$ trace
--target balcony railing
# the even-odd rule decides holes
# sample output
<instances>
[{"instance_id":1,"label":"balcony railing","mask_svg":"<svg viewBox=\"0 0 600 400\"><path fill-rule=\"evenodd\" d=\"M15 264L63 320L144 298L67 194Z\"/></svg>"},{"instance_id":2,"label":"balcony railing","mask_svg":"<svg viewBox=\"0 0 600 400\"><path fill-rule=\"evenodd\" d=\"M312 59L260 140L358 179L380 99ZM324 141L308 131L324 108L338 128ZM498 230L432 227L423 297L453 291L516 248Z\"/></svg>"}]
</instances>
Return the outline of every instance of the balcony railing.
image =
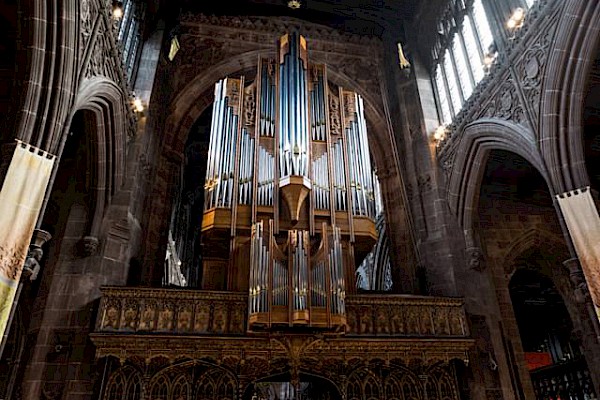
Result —
<instances>
[{"instance_id":1,"label":"balcony railing","mask_svg":"<svg viewBox=\"0 0 600 400\"><path fill-rule=\"evenodd\" d=\"M103 294L96 324L96 332L125 334L129 333L144 334L194 335L242 335L246 333L247 321L248 297L247 293L189 290L183 289L106 287L101 290ZM438 337L459 338L469 336L462 299L400 295L355 295L346 297L346 311L348 326L345 333L350 336Z\"/></svg>"},{"instance_id":2,"label":"balcony railing","mask_svg":"<svg viewBox=\"0 0 600 400\"><path fill-rule=\"evenodd\" d=\"M355 295L347 298L346 310L349 335L405 336L436 337L468 337L469 333L463 306L463 300L458 298L449 298L403 295Z\"/></svg>"}]
</instances>

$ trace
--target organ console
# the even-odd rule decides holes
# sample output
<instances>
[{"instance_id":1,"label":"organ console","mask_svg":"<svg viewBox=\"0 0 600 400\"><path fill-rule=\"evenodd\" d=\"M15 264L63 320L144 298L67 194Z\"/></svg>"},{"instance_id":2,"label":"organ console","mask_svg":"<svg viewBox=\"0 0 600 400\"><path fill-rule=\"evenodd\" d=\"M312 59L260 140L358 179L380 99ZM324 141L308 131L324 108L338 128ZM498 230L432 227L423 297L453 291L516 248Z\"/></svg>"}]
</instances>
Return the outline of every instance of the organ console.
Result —
<instances>
[{"instance_id":1,"label":"organ console","mask_svg":"<svg viewBox=\"0 0 600 400\"><path fill-rule=\"evenodd\" d=\"M204 257L203 286L215 288L214 277L224 277L221 287L231 290L246 290L249 296L248 330L303 327L343 330L346 324L344 303L346 294L355 290L355 269L377 241L376 227L378 186L370 158L363 100L358 94L335 85L328 80L326 66L309 63L307 41L296 32L280 37L278 59L259 58L256 76L251 79L228 77L216 83L205 185L204 217L202 222ZM225 268L226 273L214 273Z\"/></svg>"}]
</instances>

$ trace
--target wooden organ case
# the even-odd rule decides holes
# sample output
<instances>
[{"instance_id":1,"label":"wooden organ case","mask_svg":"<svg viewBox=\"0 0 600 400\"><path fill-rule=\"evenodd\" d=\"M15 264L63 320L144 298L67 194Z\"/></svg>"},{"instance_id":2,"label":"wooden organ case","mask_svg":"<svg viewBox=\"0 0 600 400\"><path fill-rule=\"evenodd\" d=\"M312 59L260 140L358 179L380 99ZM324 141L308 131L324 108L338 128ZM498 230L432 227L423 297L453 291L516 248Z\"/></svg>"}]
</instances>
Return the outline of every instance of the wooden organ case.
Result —
<instances>
[{"instance_id":1,"label":"wooden organ case","mask_svg":"<svg viewBox=\"0 0 600 400\"><path fill-rule=\"evenodd\" d=\"M295 32L280 37L278 59L259 58L256 77L252 80L228 77L216 83L205 186L205 198L202 231L204 255L202 288L248 291L248 330L305 326L342 331L346 328L345 295L354 291L355 269L376 241L376 179L370 159L363 103L360 95L329 83L325 66L309 63L306 39Z\"/></svg>"}]
</instances>

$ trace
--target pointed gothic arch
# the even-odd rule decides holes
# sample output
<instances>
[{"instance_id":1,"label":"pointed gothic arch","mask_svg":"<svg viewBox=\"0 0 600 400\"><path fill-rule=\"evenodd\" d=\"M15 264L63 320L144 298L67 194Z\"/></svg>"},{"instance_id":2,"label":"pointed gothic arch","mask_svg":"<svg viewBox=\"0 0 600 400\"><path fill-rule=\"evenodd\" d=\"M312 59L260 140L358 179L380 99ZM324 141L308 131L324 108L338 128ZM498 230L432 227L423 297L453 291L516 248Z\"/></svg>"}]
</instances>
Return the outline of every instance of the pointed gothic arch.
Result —
<instances>
[{"instance_id":1,"label":"pointed gothic arch","mask_svg":"<svg viewBox=\"0 0 600 400\"><path fill-rule=\"evenodd\" d=\"M583 144L583 119L582 110L588 76L593 66L596 50L600 42L600 37L597 33L600 28L600 4L596 2L580 1L567 1L561 13L565 17L560 19L554 41L549 51L548 67L542 86L540 105L540 123L538 143L546 164L551 182L552 194L560 193L590 184L586 171Z\"/></svg>"}]
</instances>

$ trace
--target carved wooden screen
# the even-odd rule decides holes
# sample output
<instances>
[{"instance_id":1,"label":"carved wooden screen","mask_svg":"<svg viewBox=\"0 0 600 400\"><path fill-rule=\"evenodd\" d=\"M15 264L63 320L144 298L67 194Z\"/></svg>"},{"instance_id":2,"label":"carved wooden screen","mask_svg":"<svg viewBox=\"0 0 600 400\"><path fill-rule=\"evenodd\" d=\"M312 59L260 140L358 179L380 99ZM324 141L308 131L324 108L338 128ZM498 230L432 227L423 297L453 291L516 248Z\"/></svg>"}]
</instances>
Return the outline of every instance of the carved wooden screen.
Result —
<instances>
[{"instance_id":1,"label":"carved wooden screen","mask_svg":"<svg viewBox=\"0 0 600 400\"><path fill-rule=\"evenodd\" d=\"M190 385L185 376L180 376L175 382L173 386L172 394L172 400L189 400L191 392Z\"/></svg>"},{"instance_id":2,"label":"carved wooden screen","mask_svg":"<svg viewBox=\"0 0 600 400\"><path fill-rule=\"evenodd\" d=\"M346 385L347 400L378 400L382 399L391 400L458 400L458 392L456 386L456 382L451 373L442 368L438 367L425 373L426 379L424 385L415 373L407 369L400 368L388 370L384 368L375 370L359 369L351 374Z\"/></svg>"},{"instance_id":3,"label":"carved wooden screen","mask_svg":"<svg viewBox=\"0 0 600 400\"><path fill-rule=\"evenodd\" d=\"M168 379L165 375L161 375L152 383L150 393L151 393L150 398L153 400L169 400L168 396L170 384Z\"/></svg>"},{"instance_id":4,"label":"carved wooden screen","mask_svg":"<svg viewBox=\"0 0 600 400\"><path fill-rule=\"evenodd\" d=\"M141 373L132 367L128 366L125 366L113 373L108 383L105 393L104 400L140 400L142 382Z\"/></svg>"},{"instance_id":5,"label":"carved wooden screen","mask_svg":"<svg viewBox=\"0 0 600 400\"><path fill-rule=\"evenodd\" d=\"M222 370L209 370L201 376L196 386L196 400L233 400L237 398L237 384L234 377Z\"/></svg>"}]
</instances>

